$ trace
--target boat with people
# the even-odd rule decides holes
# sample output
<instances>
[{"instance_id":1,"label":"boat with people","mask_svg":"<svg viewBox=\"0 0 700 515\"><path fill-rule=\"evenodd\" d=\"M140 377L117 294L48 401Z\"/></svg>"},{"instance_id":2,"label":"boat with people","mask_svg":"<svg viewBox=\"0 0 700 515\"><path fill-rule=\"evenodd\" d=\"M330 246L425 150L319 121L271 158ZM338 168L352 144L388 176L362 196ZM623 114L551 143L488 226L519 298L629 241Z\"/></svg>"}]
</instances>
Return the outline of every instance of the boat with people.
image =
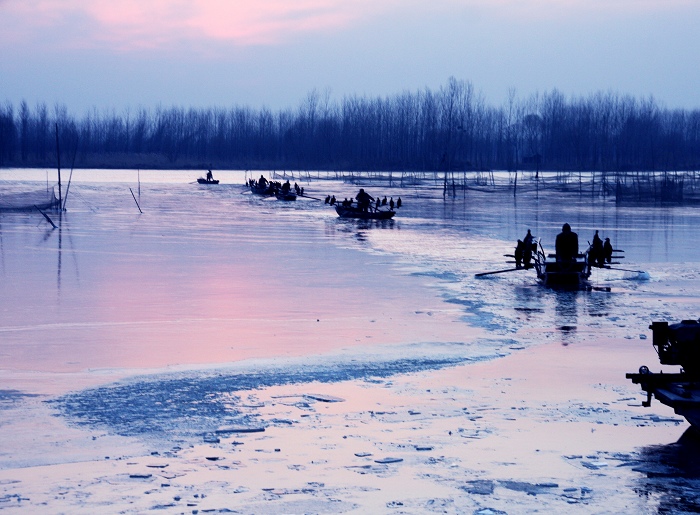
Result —
<instances>
[{"instance_id":1,"label":"boat with people","mask_svg":"<svg viewBox=\"0 0 700 515\"><path fill-rule=\"evenodd\" d=\"M393 210L382 210L370 206L366 211L355 205L349 205L335 204L335 210L340 218L352 218L366 220L387 220L392 218L397 213Z\"/></svg>"},{"instance_id":2,"label":"boat with people","mask_svg":"<svg viewBox=\"0 0 700 515\"><path fill-rule=\"evenodd\" d=\"M674 409L675 413L684 417L695 429L700 429L700 321L689 319L673 324L663 321L654 321L649 327L652 331L652 344L656 351L661 365L680 365L680 369L678 373L651 372L648 366L642 365L636 373L627 373L626 378L639 385L647 395L647 400L642 402L643 407L651 407L652 396L663 404Z\"/></svg>"},{"instance_id":3,"label":"boat with people","mask_svg":"<svg viewBox=\"0 0 700 515\"><path fill-rule=\"evenodd\" d=\"M566 260L558 259L556 254L546 254L544 250L538 242L539 247L532 260L532 264L537 274L537 279L542 285L555 288L578 289L586 289L589 285L589 280L591 273L591 266L588 259L588 252L578 253Z\"/></svg>"},{"instance_id":4,"label":"boat with people","mask_svg":"<svg viewBox=\"0 0 700 515\"><path fill-rule=\"evenodd\" d=\"M616 265L620 262L613 262L613 259L620 259L622 251L613 249L608 237L604 244L596 232L593 241L584 252L579 252L578 235L572 231L569 224L565 223L555 241L555 254L545 252L540 240L533 237L529 229L524 239L517 242L514 254L505 255L515 259L515 268L479 273L474 275L478 277L515 271L534 269L539 283L548 287L558 289L589 290L594 289L589 281L593 268L599 268L614 269L609 265ZM625 271L631 270L619 269Z\"/></svg>"},{"instance_id":5,"label":"boat with people","mask_svg":"<svg viewBox=\"0 0 700 515\"><path fill-rule=\"evenodd\" d=\"M197 183L199 184L212 185L217 185L219 184L219 180L214 179L212 171L209 169L206 175L206 177L201 177L197 179Z\"/></svg>"}]
</instances>

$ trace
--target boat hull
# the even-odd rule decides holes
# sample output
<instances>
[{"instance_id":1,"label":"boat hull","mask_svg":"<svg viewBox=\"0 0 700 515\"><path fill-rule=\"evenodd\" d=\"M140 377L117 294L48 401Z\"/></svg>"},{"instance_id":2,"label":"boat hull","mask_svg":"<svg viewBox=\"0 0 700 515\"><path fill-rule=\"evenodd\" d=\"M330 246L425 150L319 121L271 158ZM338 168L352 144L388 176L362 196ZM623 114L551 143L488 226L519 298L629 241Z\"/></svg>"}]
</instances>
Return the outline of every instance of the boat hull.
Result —
<instances>
[{"instance_id":1,"label":"boat hull","mask_svg":"<svg viewBox=\"0 0 700 515\"><path fill-rule=\"evenodd\" d=\"M384 210L364 211L354 207L348 207L340 205L336 205L335 208L339 217L344 218L350 218L366 220L386 220L390 219L395 215L395 211L391 210L383 211Z\"/></svg>"},{"instance_id":2,"label":"boat hull","mask_svg":"<svg viewBox=\"0 0 700 515\"><path fill-rule=\"evenodd\" d=\"M209 181L203 178L198 178L197 180L198 184L211 185L217 185L219 184L219 180L209 180Z\"/></svg>"},{"instance_id":3,"label":"boat hull","mask_svg":"<svg viewBox=\"0 0 700 515\"><path fill-rule=\"evenodd\" d=\"M566 262L558 261L551 254L547 260L542 252L538 252L533 262L535 268L537 273L538 281L545 286L553 288L570 289L587 289L590 285L588 280L591 274L591 269L586 254L580 254L575 260Z\"/></svg>"},{"instance_id":4,"label":"boat hull","mask_svg":"<svg viewBox=\"0 0 700 515\"><path fill-rule=\"evenodd\" d=\"M647 370L643 373L627 374L627 378L632 380L634 384L639 384L648 397L645 406L650 406L652 396L661 403L672 408L676 414L682 416L695 428L700 429L700 376L683 373L676 374L672 373L658 374L652 373Z\"/></svg>"}]
</instances>

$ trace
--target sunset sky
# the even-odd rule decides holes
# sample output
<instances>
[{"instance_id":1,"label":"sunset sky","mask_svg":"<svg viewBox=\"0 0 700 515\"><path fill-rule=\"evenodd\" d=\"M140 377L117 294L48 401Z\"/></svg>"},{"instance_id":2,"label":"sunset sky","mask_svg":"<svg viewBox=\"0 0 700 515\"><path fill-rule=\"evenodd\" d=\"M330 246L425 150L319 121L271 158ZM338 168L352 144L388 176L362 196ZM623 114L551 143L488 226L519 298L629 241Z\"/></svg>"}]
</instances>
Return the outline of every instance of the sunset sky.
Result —
<instances>
[{"instance_id":1,"label":"sunset sky","mask_svg":"<svg viewBox=\"0 0 700 515\"><path fill-rule=\"evenodd\" d=\"M337 100L346 95L384 96L445 85L450 76L471 82L492 106L504 103L512 87L520 97L557 88L567 96L609 91L641 97L652 96L665 107L700 108L700 0L165 0L0 0L0 102L64 104L78 116L94 107L100 111L174 105L188 107L268 106L273 109L296 108L313 88Z\"/></svg>"}]
</instances>

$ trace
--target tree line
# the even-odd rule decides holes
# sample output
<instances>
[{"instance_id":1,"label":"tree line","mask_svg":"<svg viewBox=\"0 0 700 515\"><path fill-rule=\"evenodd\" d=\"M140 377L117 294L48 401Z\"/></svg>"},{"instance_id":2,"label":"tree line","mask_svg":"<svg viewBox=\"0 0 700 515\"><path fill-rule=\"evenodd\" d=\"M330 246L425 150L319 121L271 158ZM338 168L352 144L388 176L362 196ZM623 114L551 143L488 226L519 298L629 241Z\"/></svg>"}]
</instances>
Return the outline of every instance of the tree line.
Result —
<instances>
[{"instance_id":1,"label":"tree line","mask_svg":"<svg viewBox=\"0 0 700 515\"><path fill-rule=\"evenodd\" d=\"M289 170L417 170L427 171L500 169L507 170L697 170L700 163L700 110L666 109L651 98L640 99L611 92L600 92L583 97L567 97L558 90L519 98L513 89L501 106L490 106L469 82L451 78L436 91L428 89L384 97L348 96L335 102L328 92L311 91L296 109L273 110L263 107L199 108L167 107L127 109L120 113L92 109L80 118L70 114L65 106L29 105L23 100L17 107L7 101L0 109L0 167L51 167L57 164L57 132L62 164L78 167L266 169Z\"/></svg>"}]
</instances>

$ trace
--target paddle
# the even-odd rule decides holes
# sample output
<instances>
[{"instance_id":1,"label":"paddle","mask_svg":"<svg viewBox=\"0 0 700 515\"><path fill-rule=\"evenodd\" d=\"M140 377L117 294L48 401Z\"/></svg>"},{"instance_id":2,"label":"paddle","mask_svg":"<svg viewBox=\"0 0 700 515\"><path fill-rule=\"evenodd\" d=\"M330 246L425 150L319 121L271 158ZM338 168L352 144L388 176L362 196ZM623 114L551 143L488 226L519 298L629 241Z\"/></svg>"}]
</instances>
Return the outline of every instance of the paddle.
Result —
<instances>
[{"instance_id":1,"label":"paddle","mask_svg":"<svg viewBox=\"0 0 700 515\"><path fill-rule=\"evenodd\" d=\"M606 269L623 271L637 273L644 274L647 272L639 270L634 270L622 268L615 268L608 266L604 266L601 268L606 268Z\"/></svg>"},{"instance_id":2,"label":"paddle","mask_svg":"<svg viewBox=\"0 0 700 515\"><path fill-rule=\"evenodd\" d=\"M507 269L494 271L479 273L475 274L475 277L481 277L483 276L496 274L509 272L521 270L525 270L525 268L510 268L512 269Z\"/></svg>"}]
</instances>

